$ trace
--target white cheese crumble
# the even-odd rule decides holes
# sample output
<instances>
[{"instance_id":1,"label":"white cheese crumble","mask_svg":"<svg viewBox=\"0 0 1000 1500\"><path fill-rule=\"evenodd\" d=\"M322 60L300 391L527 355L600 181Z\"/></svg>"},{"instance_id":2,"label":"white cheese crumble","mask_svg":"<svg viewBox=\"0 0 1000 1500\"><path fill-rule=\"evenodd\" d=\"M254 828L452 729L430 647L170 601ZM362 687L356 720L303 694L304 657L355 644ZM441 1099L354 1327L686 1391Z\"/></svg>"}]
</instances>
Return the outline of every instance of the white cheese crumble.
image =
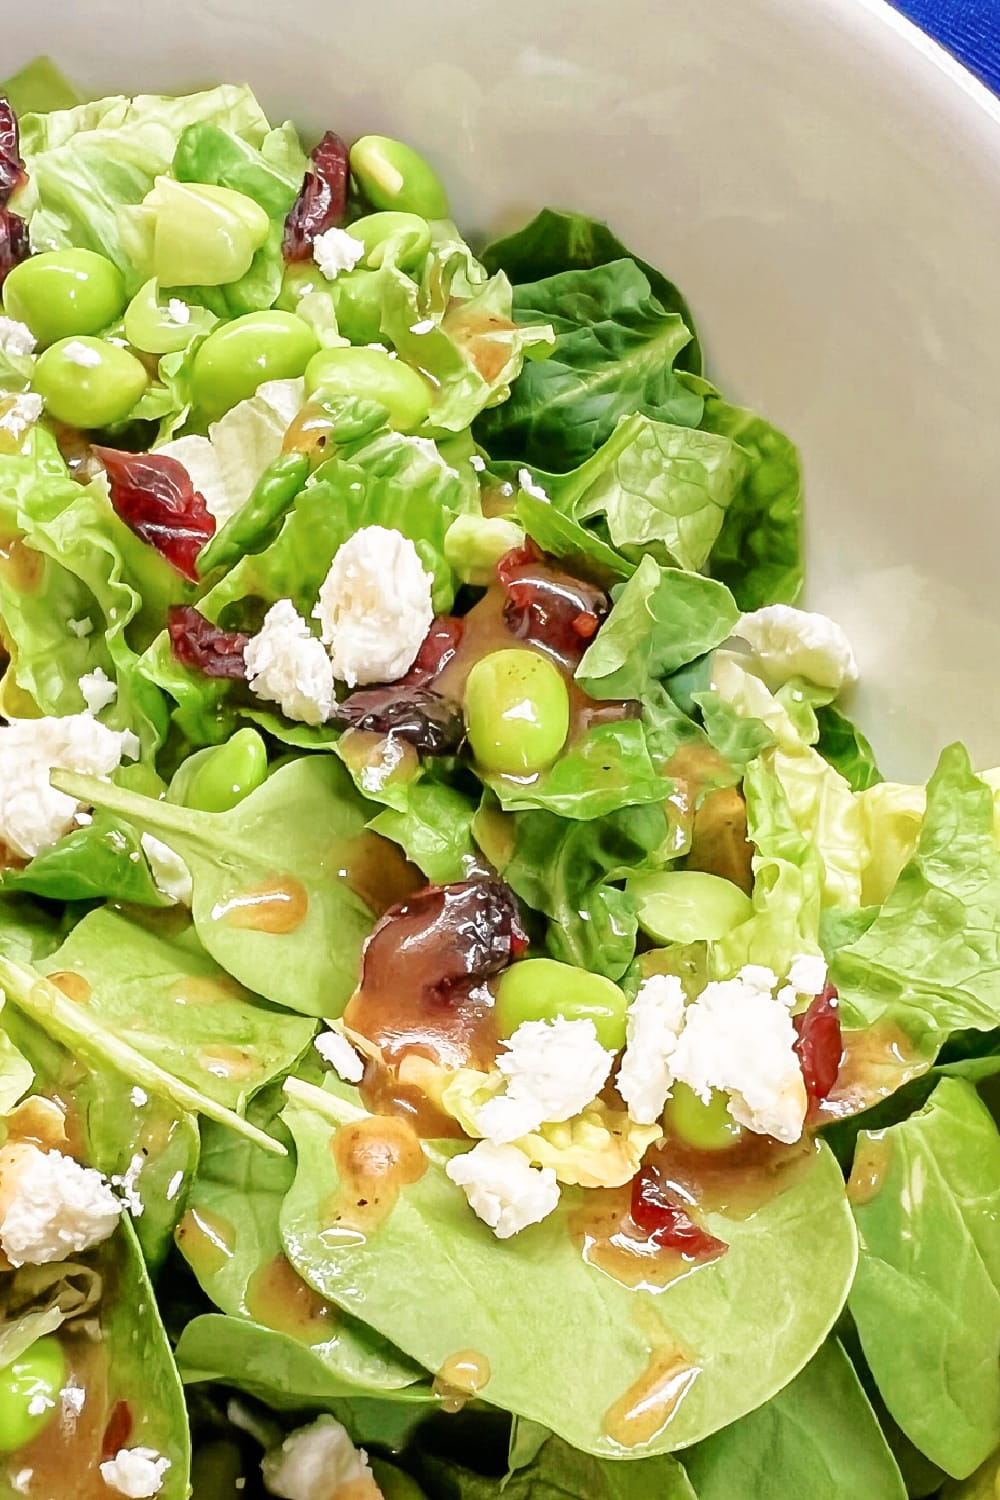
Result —
<instances>
[{"instance_id":1,"label":"white cheese crumble","mask_svg":"<svg viewBox=\"0 0 1000 1500\"><path fill-rule=\"evenodd\" d=\"M85 638L91 634L93 630L93 621L85 617L80 619L69 619L67 622L67 628L76 638L81 639Z\"/></svg>"},{"instance_id":2,"label":"white cheese crumble","mask_svg":"<svg viewBox=\"0 0 1000 1500\"><path fill-rule=\"evenodd\" d=\"M498 1058L497 1067L506 1079L506 1091L489 1100L479 1111L478 1126L484 1136L495 1144L507 1144L535 1131L541 1124L563 1122L578 1114L594 1099L606 1082L615 1054L601 1046L592 1019L566 1020L559 1017L551 1021L524 1021L503 1044L506 1051Z\"/></svg>"},{"instance_id":3,"label":"white cheese crumble","mask_svg":"<svg viewBox=\"0 0 1000 1500\"><path fill-rule=\"evenodd\" d=\"M498 1145L482 1140L470 1151L453 1158L446 1165L447 1176L463 1189L471 1208L494 1232L498 1239L507 1239L530 1225L541 1221L558 1206L560 1190L553 1168L534 1168L525 1154L513 1145Z\"/></svg>"},{"instance_id":4,"label":"white cheese crumble","mask_svg":"<svg viewBox=\"0 0 1000 1500\"><path fill-rule=\"evenodd\" d=\"M522 492L544 502L549 503L550 498L544 488L534 480L529 470L525 468L521 468L518 473L518 484Z\"/></svg>"},{"instance_id":5,"label":"white cheese crumble","mask_svg":"<svg viewBox=\"0 0 1000 1500\"><path fill-rule=\"evenodd\" d=\"M412 325L409 330L412 334L420 336L432 332L437 326L433 318L426 318Z\"/></svg>"},{"instance_id":6,"label":"white cheese crumble","mask_svg":"<svg viewBox=\"0 0 1000 1500\"><path fill-rule=\"evenodd\" d=\"M755 1133L770 1135L789 1144L801 1138L808 1102L799 1060L795 1050L796 1034L788 1007L754 982L746 983L741 973L734 979L712 982L687 1009L684 1028L671 1059L674 1078L689 1085L706 1104L715 1089L727 1093L732 1117Z\"/></svg>"},{"instance_id":7,"label":"white cheese crumble","mask_svg":"<svg viewBox=\"0 0 1000 1500\"><path fill-rule=\"evenodd\" d=\"M298 614L290 600L284 599L276 602L268 611L260 631L247 644L244 655L250 689L261 700L277 702L285 716L297 721L315 725L323 723L330 715L335 699L333 670L323 644L312 635L307 624Z\"/></svg>"},{"instance_id":8,"label":"white cheese crumble","mask_svg":"<svg viewBox=\"0 0 1000 1500\"><path fill-rule=\"evenodd\" d=\"M123 1174L112 1175L110 1179L111 1186L117 1189L126 1208L133 1218L140 1217L145 1208L138 1190L138 1182L146 1163L146 1158L140 1153L136 1153L131 1158L128 1166Z\"/></svg>"},{"instance_id":9,"label":"white cheese crumble","mask_svg":"<svg viewBox=\"0 0 1000 1500\"><path fill-rule=\"evenodd\" d=\"M151 834L143 833L140 842L157 888L175 904L189 907L192 900L193 888L191 873L184 859L165 843Z\"/></svg>"},{"instance_id":10,"label":"white cheese crumble","mask_svg":"<svg viewBox=\"0 0 1000 1500\"><path fill-rule=\"evenodd\" d=\"M33 392L25 392L5 401L0 421L0 428L18 439L41 418L44 408L42 397Z\"/></svg>"},{"instance_id":11,"label":"white cheese crumble","mask_svg":"<svg viewBox=\"0 0 1000 1500\"><path fill-rule=\"evenodd\" d=\"M102 668L98 667L91 672L83 675L79 680L79 685L88 713L95 716L114 701L117 695L117 685L110 680Z\"/></svg>"},{"instance_id":12,"label":"white cheese crumble","mask_svg":"<svg viewBox=\"0 0 1000 1500\"><path fill-rule=\"evenodd\" d=\"M0 1226L0 1245L13 1266L54 1262L83 1251L111 1236L116 1226L122 1208L100 1173L55 1150L45 1151L20 1142L0 1152L0 1206L4 1212Z\"/></svg>"},{"instance_id":13,"label":"white cheese crumble","mask_svg":"<svg viewBox=\"0 0 1000 1500\"><path fill-rule=\"evenodd\" d=\"M486 468L486 463L483 457L477 453L473 453L468 460L471 467L478 473L484 472Z\"/></svg>"},{"instance_id":14,"label":"white cheese crumble","mask_svg":"<svg viewBox=\"0 0 1000 1500\"><path fill-rule=\"evenodd\" d=\"M268 1452L261 1465L266 1489L283 1500L330 1500L344 1487L355 1484L364 1485L361 1494L379 1494L365 1451L354 1446L346 1429L331 1415L323 1414L311 1424L294 1430L279 1447Z\"/></svg>"},{"instance_id":15,"label":"white cheese crumble","mask_svg":"<svg viewBox=\"0 0 1000 1500\"><path fill-rule=\"evenodd\" d=\"M792 677L801 676L823 687L838 690L857 679L858 669L849 640L840 626L824 614L805 611L778 603L743 615L733 633L749 645L757 657L762 677L771 688L778 688Z\"/></svg>"},{"instance_id":16,"label":"white cheese crumble","mask_svg":"<svg viewBox=\"0 0 1000 1500\"><path fill-rule=\"evenodd\" d=\"M341 1079L350 1084L360 1083L364 1073L364 1062L355 1049L342 1033L332 1029L322 1033L315 1039L314 1046L321 1058L331 1066Z\"/></svg>"},{"instance_id":17,"label":"white cheese crumble","mask_svg":"<svg viewBox=\"0 0 1000 1500\"><path fill-rule=\"evenodd\" d=\"M165 1475L170 1466L171 1461L145 1446L130 1449L120 1449L113 1459L104 1461L99 1466L101 1475L106 1485L131 1500L148 1500L160 1493Z\"/></svg>"},{"instance_id":18,"label":"white cheese crumble","mask_svg":"<svg viewBox=\"0 0 1000 1500\"><path fill-rule=\"evenodd\" d=\"M313 245L313 257L322 275L329 280L334 280L339 274L352 270L366 253L365 244L344 229L333 227L316 236Z\"/></svg>"},{"instance_id":19,"label":"white cheese crumble","mask_svg":"<svg viewBox=\"0 0 1000 1500\"><path fill-rule=\"evenodd\" d=\"M655 975L644 980L628 1009L626 1020L626 1044L617 1079L617 1089L628 1108L631 1118L640 1125L651 1125L659 1120L673 1083L671 1060L684 1024L686 1002L683 987L677 976Z\"/></svg>"},{"instance_id":20,"label":"white cheese crumble","mask_svg":"<svg viewBox=\"0 0 1000 1500\"><path fill-rule=\"evenodd\" d=\"M129 731L118 733L107 728L88 713L61 717L13 721L0 729L0 839L15 854L30 859L53 844L72 827L82 803L49 785L50 771L56 768L105 778L119 766L134 737Z\"/></svg>"},{"instance_id":21,"label":"white cheese crumble","mask_svg":"<svg viewBox=\"0 0 1000 1500\"><path fill-rule=\"evenodd\" d=\"M321 622L323 642L329 647L334 676L352 688L359 684L396 681L410 669L433 621L432 579L423 566L414 543L397 530L370 525L357 531L337 552L321 588L313 616Z\"/></svg>"},{"instance_id":22,"label":"white cheese crumble","mask_svg":"<svg viewBox=\"0 0 1000 1500\"><path fill-rule=\"evenodd\" d=\"M827 982L827 964L822 955L800 954L794 956L788 970L787 983L798 995L813 998L823 992Z\"/></svg>"},{"instance_id":23,"label":"white cheese crumble","mask_svg":"<svg viewBox=\"0 0 1000 1500\"><path fill-rule=\"evenodd\" d=\"M72 339L63 344L61 351L62 356L65 360L82 368L95 368L101 364L102 356L99 350L76 339Z\"/></svg>"},{"instance_id":24,"label":"white cheese crumble","mask_svg":"<svg viewBox=\"0 0 1000 1500\"><path fill-rule=\"evenodd\" d=\"M30 329L23 323L6 316L0 316L0 352L15 357L27 356L35 352L36 340Z\"/></svg>"}]
</instances>

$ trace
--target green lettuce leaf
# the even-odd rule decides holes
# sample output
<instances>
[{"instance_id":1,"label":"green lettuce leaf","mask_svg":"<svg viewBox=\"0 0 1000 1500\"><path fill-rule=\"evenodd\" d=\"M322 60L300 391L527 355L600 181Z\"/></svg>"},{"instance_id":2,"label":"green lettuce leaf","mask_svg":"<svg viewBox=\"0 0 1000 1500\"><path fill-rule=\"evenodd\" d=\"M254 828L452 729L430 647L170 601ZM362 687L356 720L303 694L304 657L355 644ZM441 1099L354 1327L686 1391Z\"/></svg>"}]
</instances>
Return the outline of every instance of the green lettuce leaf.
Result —
<instances>
[{"instance_id":1,"label":"green lettuce leaf","mask_svg":"<svg viewBox=\"0 0 1000 1500\"><path fill-rule=\"evenodd\" d=\"M82 103L84 96L49 57L40 54L0 84L0 94L6 97L19 117L31 113L41 114L56 110L68 110Z\"/></svg>"},{"instance_id":2,"label":"green lettuce leaf","mask_svg":"<svg viewBox=\"0 0 1000 1500\"><path fill-rule=\"evenodd\" d=\"M682 294L661 272L630 252L604 223L579 214L562 212L546 208L521 229L488 245L483 253L483 262L489 271L504 270L514 283L534 282L566 270L588 270L626 258L631 259L648 278L653 294L666 311L678 314L692 333L691 340L677 358L677 367L697 374L701 373L701 352L691 312Z\"/></svg>"},{"instance_id":3,"label":"green lettuce leaf","mask_svg":"<svg viewBox=\"0 0 1000 1500\"><path fill-rule=\"evenodd\" d=\"M630 580L617 592L613 609L582 660L575 676L586 692L601 700L640 697L649 686L721 643L729 635L740 614L728 589L715 581L676 569L662 568L650 557L645 557Z\"/></svg>"},{"instance_id":4,"label":"green lettuce leaf","mask_svg":"<svg viewBox=\"0 0 1000 1500\"><path fill-rule=\"evenodd\" d=\"M832 703L818 708L817 713L819 732L816 747L820 754L847 780L852 790L857 792L866 790L882 781L873 749L861 729Z\"/></svg>"},{"instance_id":5,"label":"green lettuce leaf","mask_svg":"<svg viewBox=\"0 0 1000 1500\"><path fill-rule=\"evenodd\" d=\"M860 1136L850 1194L863 1248L849 1303L865 1356L889 1412L910 1440L928 1458L957 1479L969 1476L1000 1442L1000 1225L994 1208L1000 1194L1000 1136L989 1113L968 1082L944 1078L920 1113L886 1130Z\"/></svg>"},{"instance_id":6,"label":"green lettuce leaf","mask_svg":"<svg viewBox=\"0 0 1000 1500\"><path fill-rule=\"evenodd\" d=\"M399 844L410 861L418 867L431 883L444 884L465 879L476 862L476 852L472 836L475 803L456 787L426 778L407 787L401 808L386 807L372 819L368 826L373 831Z\"/></svg>"},{"instance_id":7,"label":"green lettuce leaf","mask_svg":"<svg viewBox=\"0 0 1000 1500\"><path fill-rule=\"evenodd\" d=\"M620 419L637 411L658 421L697 428L703 414L703 397L682 382L672 366L691 338L679 313L667 311L652 293L649 281L633 260L620 260L589 270L569 271L514 289L514 313L521 322L552 325L556 334L555 350L547 360L526 365L507 403L484 415L477 424L478 437L491 455L521 459L550 471L566 471L578 467L609 439Z\"/></svg>"},{"instance_id":8,"label":"green lettuce leaf","mask_svg":"<svg viewBox=\"0 0 1000 1500\"><path fill-rule=\"evenodd\" d=\"M181 133L189 125L207 120L259 147L270 127L250 89L244 86L224 85L210 90L181 97L140 96L130 99L119 95L45 114L29 114L21 120L21 150L30 180L16 195L15 210L28 218L32 247L37 250L78 247L91 249L110 258L122 272L130 291L137 291L142 278L125 251L118 220L119 208L140 203L158 176L169 172Z\"/></svg>"},{"instance_id":9,"label":"green lettuce leaf","mask_svg":"<svg viewBox=\"0 0 1000 1500\"><path fill-rule=\"evenodd\" d=\"M990 789L973 773L966 751L958 744L945 750L927 787L926 810L914 853L874 922L856 942L839 949L830 973L840 992L842 1009L857 1024L872 1024L885 1015L916 1039L935 1035L939 1042L956 1029L990 1030L1000 1025L1000 857L994 837L994 804Z\"/></svg>"},{"instance_id":10,"label":"green lettuce leaf","mask_svg":"<svg viewBox=\"0 0 1000 1500\"><path fill-rule=\"evenodd\" d=\"M611 584L626 580L634 572L634 564L625 559L594 532L561 512L555 505L521 489L518 495L514 513L528 536L545 552L566 561L568 568L580 567L584 573Z\"/></svg>"},{"instance_id":11,"label":"green lettuce leaf","mask_svg":"<svg viewBox=\"0 0 1000 1500\"><path fill-rule=\"evenodd\" d=\"M625 719L594 727L567 748L553 765L532 780L478 772L506 811L547 810L567 819L583 820L603 817L617 809L641 803L663 803L671 789L651 751L645 724L636 719Z\"/></svg>"}]
</instances>

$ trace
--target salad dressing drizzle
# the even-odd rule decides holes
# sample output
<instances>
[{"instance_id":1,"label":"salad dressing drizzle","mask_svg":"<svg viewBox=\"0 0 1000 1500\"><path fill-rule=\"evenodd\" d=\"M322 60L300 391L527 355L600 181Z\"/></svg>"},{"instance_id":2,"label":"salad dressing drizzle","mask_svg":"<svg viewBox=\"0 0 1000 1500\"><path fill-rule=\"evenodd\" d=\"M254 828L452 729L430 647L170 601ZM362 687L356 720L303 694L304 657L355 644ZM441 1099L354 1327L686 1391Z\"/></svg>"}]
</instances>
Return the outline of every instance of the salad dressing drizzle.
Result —
<instances>
[{"instance_id":1,"label":"salad dressing drizzle","mask_svg":"<svg viewBox=\"0 0 1000 1500\"><path fill-rule=\"evenodd\" d=\"M672 1419L701 1371L677 1345L666 1343L652 1350L648 1366L641 1376L608 1408L603 1425L605 1434L621 1447L630 1448L652 1441Z\"/></svg>"},{"instance_id":2,"label":"salad dressing drizzle","mask_svg":"<svg viewBox=\"0 0 1000 1500\"><path fill-rule=\"evenodd\" d=\"M325 1218L331 1229L353 1231L365 1237L377 1229L391 1213L403 1188L419 1180L427 1169L427 1161L415 1130L406 1119L389 1116L371 1116L340 1128L331 1136L330 1147L339 1177L338 1187L325 1212Z\"/></svg>"},{"instance_id":3,"label":"salad dressing drizzle","mask_svg":"<svg viewBox=\"0 0 1000 1500\"><path fill-rule=\"evenodd\" d=\"M847 1184L846 1193L850 1202L860 1206L870 1203L883 1187L891 1167L893 1151L891 1138L881 1131L868 1135L860 1136L857 1143L852 1172Z\"/></svg>"},{"instance_id":4,"label":"salad dressing drizzle","mask_svg":"<svg viewBox=\"0 0 1000 1500\"><path fill-rule=\"evenodd\" d=\"M309 895L304 885L294 877L286 875L276 877L246 892L235 895L215 906L212 912L213 920L226 922L229 926L277 935L286 935L296 930L304 921L308 913Z\"/></svg>"},{"instance_id":5,"label":"salad dressing drizzle","mask_svg":"<svg viewBox=\"0 0 1000 1500\"><path fill-rule=\"evenodd\" d=\"M380 916L390 907L403 901L426 882L418 867L409 862L398 845L367 829L355 838L339 845L333 854L338 874L359 897L376 917Z\"/></svg>"},{"instance_id":6,"label":"salad dressing drizzle","mask_svg":"<svg viewBox=\"0 0 1000 1500\"><path fill-rule=\"evenodd\" d=\"M81 1005L86 1005L92 993L92 987L87 979L80 973L71 970L52 973L48 977L50 981L54 985L71 1000Z\"/></svg>"},{"instance_id":7,"label":"salad dressing drizzle","mask_svg":"<svg viewBox=\"0 0 1000 1500\"><path fill-rule=\"evenodd\" d=\"M28 593L37 591L43 582L45 563L44 556L27 545L20 537L0 534L0 570L9 584L19 591Z\"/></svg>"},{"instance_id":8,"label":"salad dressing drizzle","mask_svg":"<svg viewBox=\"0 0 1000 1500\"><path fill-rule=\"evenodd\" d=\"M339 1310L321 1297L301 1278L284 1254L280 1255L255 1271L248 1284L245 1301L249 1316L264 1326L290 1335L311 1346L329 1342L335 1336Z\"/></svg>"},{"instance_id":9,"label":"salad dressing drizzle","mask_svg":"<svg viewBox=\"0 0 1000 1500\"><path fill-rule=\"evenodd\" d=\"M818 1107L817 1116L821 1123L854 1115L885 1099L909 1081L923 1073L933 1060L931 1055L922 1055L903 1030L892 1022L879 1021L867 1029L843 1032L843 1055L834 1088Z\"/></svg>"},{"instance_id":10,"label":"salad dressing drizzle","mask_svg":"<svg viewBox=\"0 0 1000 1500\"><path fill-rule=\"evenodd\" d=\"M108 1500L108 1489L100 1474L99 1463L110 1455L106 1439L109 1400L106 1346L75 1336L63 1336L69 1368L56 1413L34 1440L6 1458L12 1480L16 1476L17 1488L8 1491L29 1500L48 1500L66 1493L67 1476L71 1476L73 1500ZM0 1468L0 1488L5 1495L9 1492L3 1487L4 1471ZM121 1430L121 1421L114 1423Z\"/></svg>"},{"instance_id":11,"label":"salad dressing drizzle","mask_svg":"<svg viewBox=\"0 0 1000 1500\"><path fill-rule=\"evenodd\" d=\"M232 1257L236 1234L234 1225L222 1216L203 1208L188 1208L175 1229L175 1241L195 1272L210 1275L217 1274Z\"/></svg>"},{"instance_id":12,"label":"salad dressing drizzle","mask_svg":"<svg viewBox=\"0 0 1000 1500\"><path fill-rule=\"evenodd\" d=\"M448 1413L455 1413L461 1410L467 1402L480 1394L489 1382L491 1374L489 1362L486 1356L473 1349L466 1349L449 1356L444 1362L434 1378L432 1390L442 1410Z\"/></svg>"},{"instance_id":13,"label":"salad dressing drizzle","mask_svg":"<svg viewBox=\"0 0 1000 1500\"><path fill-rule=\"evenodd\" d=\"M253 1076L258 1066L251 1051L233 1046L217 1045L202 1049L198 1056L198 1062L207 1072L220 1079L242 1080Z\"/></svg>"}]
</instances>

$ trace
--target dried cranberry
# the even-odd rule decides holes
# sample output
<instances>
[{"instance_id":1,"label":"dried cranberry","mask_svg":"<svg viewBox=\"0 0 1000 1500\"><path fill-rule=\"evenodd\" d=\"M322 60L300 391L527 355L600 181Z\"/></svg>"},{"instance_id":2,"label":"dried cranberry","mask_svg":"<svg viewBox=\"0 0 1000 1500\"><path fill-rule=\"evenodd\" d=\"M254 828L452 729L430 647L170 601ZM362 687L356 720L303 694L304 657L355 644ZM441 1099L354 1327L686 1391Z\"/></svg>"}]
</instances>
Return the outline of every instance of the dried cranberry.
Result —
<instances>
[{"instance_id":1,"label":"dried cranberry","mask_svg":"<svg viewBox=\"0 0 1000 1500\"><path fill-rule=\"evenodd\" d=\"M27 180L26 174L20 152L18 123L16 115L8 99L0 96L0 205L5 205L13 192Z\"/></svg>"},{"instance_id":2,"label":"dried cranberry","mask_svg":"<svg viewBox=\"0 0 1000 1500\"><path fill-rule=\"evenodd\" d=\"M407 686L425 687L438 677L455 655L461 640L465 624L461 618L453 616L437 616L434 620L412 666L401 682Z\"/></svg>"},{"instance_id":3,"label":"dried cranberry","mask_svg":"<svg viewBox=\"0 0 1000 1500\"><path fill-rule=\"evenodd\" d=\"M311 167L306 173L298 196L284 222L283 255L286 263L301 262L311 257L313 241L320 234L341 222L346 211L348 179L348 149L335 133L327 132L310 154Z\"/></svg>"},{"instance_id":4,"label":"dried cranberry","mask_svg":"<svg viewBox=\"0 0 1000 1500\"><path fill-rule=\"evenodd\" d=\"M843 1057L843 1044L837 992L834 986L828 984L803 1013L792 1018L798 1036L794 1047L800 1060L808 1099L811 1106L821 1103L829 1095L835 1084Z\"/></svg>"},{"instance_id":5,"label":"dried cranberry","mask_svg":"<svg viewBox=\"0 0 1000 1500\"><path fill-rule=\"evenodd\" d=\"M364 952L361 987L380 994L402 989L418 995L424 1003L445 1002L459 999L523 953L528 941L512 891L500 880L478 879L448 885L427 887L387 911L372 932Z\"/></svg>"},{"instance_id":6,"label":"dried cranberry","mask_svg":"<svg viewBox=\"0 0 1000 1500\"><path fill-rule=\"evenodd\" d=\"M187 471L179 461L168 456L145 453L136 454L95 446L94 451L105 466L109 482L111 503L122 520L188 579L197 581L196 558L215 531L216 523L203 497L195 488Z\"/></svg>"},{"instance_id":7,"label":"dried cranberry","mask_svg":"<svg viewBox=\"0 0 1000 1500\"><path fill-rule=\"evenodd\" d=\"M127 1445L133 1429L133 1419L131 1409L127 1401L119 1400L112 1409L104 1433L102 1443L102 1457L106 1459L111 1458Z\"/></svg>"},{"instance_id":8,"label":"dried cranberry","mask_svg":"<svg viewBox=\"0 0 1000 1500\"><path fill-rule=\"evenodd\" d=\"M459 705L424 688L402 689L398 684L354 692L336 706L331 717L333 723L384 735L393 735L407 741L423 754L440 755L457 752L465 736L464 718Z\"/></svg>"},{"instance_id":9,"label":"dried cranberry","mask_svg":"<svg viewBox=\"0 0 1000 1500\"><path fill-rule=\"evenodd\" d=\"M223 630L208 620L194 606L172 606L168 611L167 627L174 657L184 665L197 670L210 677L237 680L246 678L244 653L249 637L241 632Z\"/></svg>"},{"instance_id":10,"label":"dried cranberry","mask_svg":"<svg viewBox=\"0 0 1000 1500\"><path fill-rule=\"evenodd\" d=\"M611 606L607 596L601 589L554 569L530 544L506 554L497 565L497 575L507 596L504 608L504 619L509 631L517 638L531 640L572 661L578 661Z\"/></svg>"},{"instance_id":11,"label":"dried cranberry","mask_svg":"<svg viewBox=\"0 0 1000 1500\"><path fill-rule=\"evenodd\" d=\"M726 1244L696 1224L684 1206L668 1198L656 1175L644 1167L633 1180L630 1207L632 1220L651 1242L659 1247L676 1251L686 1258L701 1260L716 1259L729 1249Z\"/></svg>"},{"instance_id":12,"label":"dried cranberry","mask_svg":"<svg viewBox=\"0 0 1000 1500\"><path fill-rule=\"evenodd\" d=\"M27 228L24 220L6 208L0 208L0 286L11 269L27 258L30 252Z\"/></svg>"}]
</instances>

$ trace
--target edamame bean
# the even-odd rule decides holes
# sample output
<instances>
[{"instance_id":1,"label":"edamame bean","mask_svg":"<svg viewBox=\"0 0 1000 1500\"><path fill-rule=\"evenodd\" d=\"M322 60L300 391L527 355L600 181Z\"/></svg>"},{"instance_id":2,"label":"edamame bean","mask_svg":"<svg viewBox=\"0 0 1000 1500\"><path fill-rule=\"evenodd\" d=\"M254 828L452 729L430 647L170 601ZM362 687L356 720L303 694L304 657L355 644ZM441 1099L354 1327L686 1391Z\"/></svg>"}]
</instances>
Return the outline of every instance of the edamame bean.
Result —
<instances>
[{"instance_id":1,"label":"edamame bean","mask_svg":"<svg viewBox=\"0 0 1000 1500\"><path fill-rule=\"evenodd\" d=\"M374 1477L384 1500L426 1500L424 1493L414 1480L402 1470L382 1459L372 1458L370 1462Z\"/></svg>"},{"instance_id":2,"label":"edamame bean","mask_svg":"<svg viewBox=\"0 0 1000 1500\"><path fill-rule=\"evenodd\" d=\"M287 266L283 274L281 289L275 303L277 309L295 313L300 300L305 296L317 292L330 290L332 286L323 276L313 261L293 263Z\"/></svg>"},{"instance_id":3,"label":"edamame bean","mask_svg":"<svg viewBox=\"0 0 1000 1500\"><path fill-rule=\"evenodd\" d=\"M737 1143L743 1132L731 1115L726 1094L714 1090L707 1104L686 1084L676 1081L665 1107L664 1122L681 1140L698 1150L713 1151L727 1149Z\"/></svg>"},{"instance_id":4,"label":"edamame bean","mask_svg":"<svg viewBox=\"0 0 1000 1500\"><path fill-rule=\"evenodd\" d=\"M165 307L160 304L156 279L149 279L132 300L124 313L124 333L130 345L145 352L159 355L183 351L194 337L208 333L219 320L207 308L195 307L178 298L169 298Z\"/></svg>"},{"instance_id":5,"label":"edamame bean","mask_svg":"<svg viewBox=\"0 0 1000 1500\"><path fill-rule=\"evenodd\" d=\"M294 314L274 309L244 315L224 324L209 335L194 357L191 380L194 403L209 420L219 417L239 402L252 396L260 384L273 380L295 378L302 375L318 348L318 340L312 328Z\"/></svg>"},{"instance_id":6,"label":"edamame bean","mask_svg":"<svg viewBox=\"0 0 1000 1500\"><path fill-rule=\"evenodd\" d=\"M33 387L42 398L50 415L71 426L85 430L107 427L126 418L148 386L148 375L142 363L132 354L120 346L92 337L81 336L62 339L50 346L39 358L33 375Z\"/></svg>"},{"instance_id":7,"label":"edamame bean","mask_svg":"<svg viewBox=\"0 0 1000 1500\"><path fill-rule=\"evenodd\" d=\"M476 663L470 672L465 687L465 714L469 740L476 759L486 770L519 776L532 775L549 765L561 751L569 731L569 694L564 678L552 662L534 652L514 648L491 653Z\"/></svg>"},{"instance_id":8,"label":"edamame bean","mask_svg":"<svg viewBox=\"0 0 1000 1500\"><path fill-rule=\"evenodd\" d=\"M160 175L141 204L121 210L117 222L126 252L134 265L147 276L155 277L161 286L218 286L236 281L250 269L255 252L266 240L271 226L268 214L255 200L238 191L218 185L182 182Z\"/></svg>"},{"instance_id":9,"label":"edamame bean","mask_svg":"<svg viewBox=\"0 0 1000 1500\"><path fill-rule=\"evenodd\" d=\"M305 373L307 394L320 391L325 395L353 396L379 403L387 410L391 427L402 432L412 432L426 419L430 408L431 393L428 383L402 360L392 358L383 350L341 346L322 350L310 361Z\"/></svg>"},{"instance_id":10,"label":"edamame bean","mask_svg":"<svg viewBox=\"0 0 1000 1500\"><path fill-rule=\"evenodd\" d=\"M375 135L367 135L359 139L350 150L350 168L357 184L373 207L380 210L397 210L418 215L426 219L448 218L449 212L447 193L441 181L428 162L409 146L391 138Z\"/></svg>"},{"instance_id":11,"label":"edamame bean","mask_svg":"<svg viewBox=\"0 0 1000 1500\"><path fill-rule=\"evenodd\" d=\"M39 345L44 347L64 337L97 333L120 316L127 300L124 282L116 266L103 256L84 248L40 253L28 258L10 271L4 283L3 302L6 313L29 327Z\"/></svg>"},{"instance_id":12,"label":"edamame bean","mask_svg":"<svg viewBox=\"0 0 1000 1500\"><path fill-rule=\"evenodd\" d=\"M340 274L332 283L327 283L333 300L340 333L353 344L364 345L379 340L381 334L382 280L377 272L357 267L353 271Z\"/></svg>"},{"instance_id":13,"label":"edamame bean","mask_svg":"<svg viewBox=\"0 0 1000 1500\"><path fill-rule=\"evenodd\" d=\"M749 897L735 884L718 876L698 871L678 870L635 876L626 883L626 891L637 903L637 918L642 930L655 940L663 943L717 940L751 917L753 907Z\"/></svg>"},{"instance_id":14,"label":"edamame bean","mask_svg":"<svg viewBox=\"0 0 1000 1500\"><path fill-rule=\"evenodd\" d=\"M524 1022L561 1018L567 1020L589 1019L593 1021L601 1045L616 1052L625 1046L627 997L611 979L548 958L522 959L503 971L497 985L494 1012L501 1037L508 1037Z\"/></svg>"},{"instance_id":15,"label":"edamame bean","mask_svg":"<svg viewBox=\"0 0 1000 1500\"><path fill-rule=\"evenodd\" d=\"M477 586L484 586L495 580L497 564L506 553L524 544L525 532L516 523L500 516L491 517L468 515L461 515L452 522L445 536L444 553L446 561L462 581Z\"/></svg>"},{"instance_id":16,"label":"edamame bean","mask_svg":"<svg viewBox=\"0 0 1000 1500\"><path fill-rule=\"evenodd\" d=\"M183 804L192 809L209 812L224 812L232 809L264 783L268 770L266 746L261 736L253 728L244 728L236 733L223 745L210 749L195 767L183 789Z\"/></svg>"},{"instance_id":17,"label":"edamame bean","mask_svg":"<svg viewBox=\"0 0 1000 1500\"><path fill-rule=\"evenodd\" d=\"M67 1373L65 1356L58 1338L47 1336L37 1340L20 1356L0 1370L0 1452L8 1453L17 1451L38 1436L55 1413Z\"/></svg>"},{"instance_id":18,"label":"edamame bean","mask_svg":"<svg viewBox=\"0 0 1000 1500\"><path fill-rule=\"evenodd\" d=\"M431 245L431 231L427 220L416 214L396 211L383 211L363 217L350 226L350 234L365 245L364 264L371 268L379 268L388 261L402 270L414 270L424 259Z\"/></svg>"}]
</instances>

